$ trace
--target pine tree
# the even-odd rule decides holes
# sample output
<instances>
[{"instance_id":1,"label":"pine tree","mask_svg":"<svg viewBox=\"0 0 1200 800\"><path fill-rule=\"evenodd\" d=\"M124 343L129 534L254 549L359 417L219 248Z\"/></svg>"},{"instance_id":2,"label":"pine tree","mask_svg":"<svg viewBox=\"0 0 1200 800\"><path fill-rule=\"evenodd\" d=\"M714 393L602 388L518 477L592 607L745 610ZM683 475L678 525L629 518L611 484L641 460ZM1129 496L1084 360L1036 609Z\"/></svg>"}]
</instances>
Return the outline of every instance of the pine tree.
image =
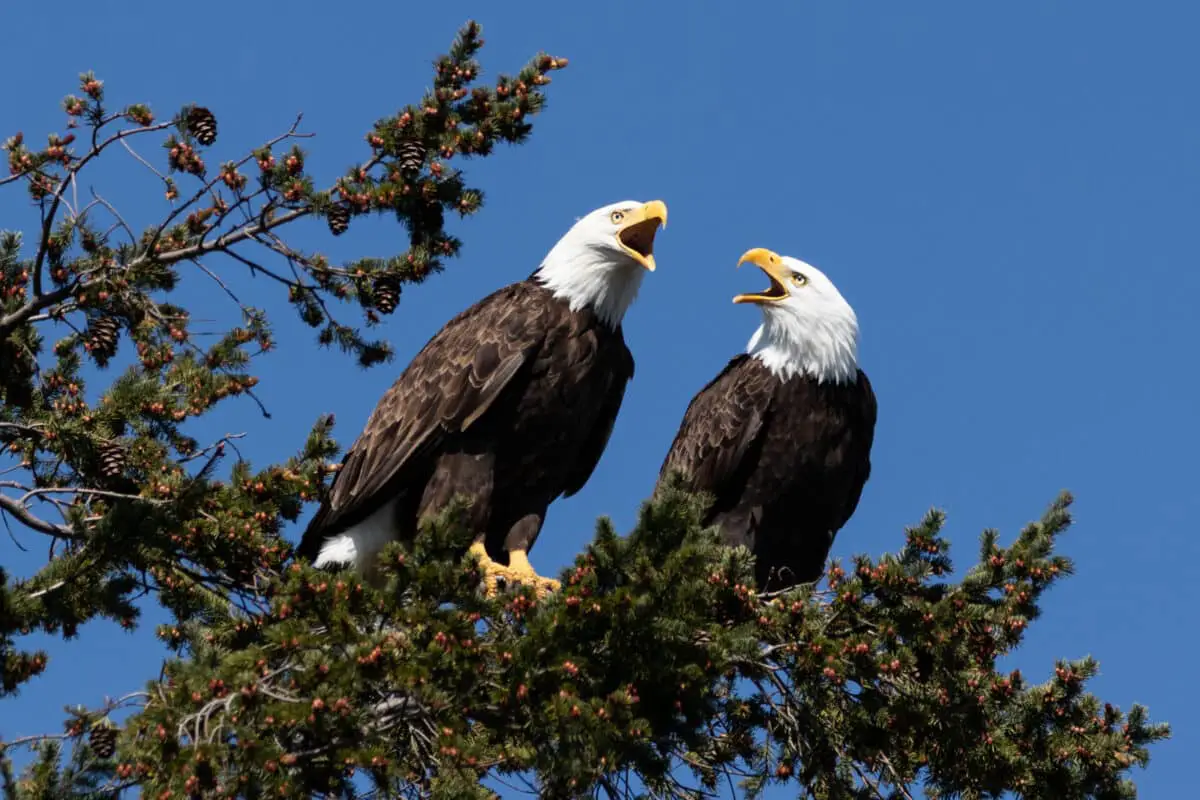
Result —
<instances>
[{"instance_id":1,"label":"pine tree","mask_svg":"<svg viewBox=\"0 0 1200 800\"><path fill-rule=\"evenodd\" d=\"M41 571L19 578L0 571L0 702L49 666L46 655L24 645L34 631L69 637L98 616L138 628L137 598L146 592L173 620L156 631L167 652L161 675L142 690L95 708L71 707L60 731L0 746L0 780L7 797L354 797L367 786L384 795L486 798L492 778L528 780L546 797L689 796L737 784L749 796L776 782L813 798L994 796L1120 798L1136 796L1129 774L1169 732L1136 704L1126 713L1085 691L1097 663L1065 660L1031 678L999 667L1038 616L1045 591L1072 571L1056 544L1071 522L1065 495L1007 545L988 531L976 564L954 581L940 512L909 529L897 553L832 565L824 583L770 595L755 590L748 556L723 547L700 522L707 499L671 487L643 506L635 529L621 537L605 519L554 595L541 600L522 587L486 598L477 564L457 557L470 537L454 507L381 555L384 586L365 585L355 574L320 572L294 558L284 531L324 491L337 468L332 418L320 418L291 460L257 469L239 457L229 438L202 442L189 435L188 420L213 413L228 397L255 394L252 361L274 345L270 318L248 305L238 326L200 340L202 313L177 297L181 271L221 252L280 286L321 345L334 344L367 367L388 361L390 348L362 331L457 254L460 244L444 227L445 209L473 215L485 199L451 163L459 155L489 156L498 142L524 143L561 59L539 54L517 74L479 85L481 29L470 22L436 64L430 93L371 128L366 158L328 186L307 171L299 126L213 170L205 162L218 130L213 112L191 104L159 122L144 103L111 110L105 84L89 72L63 104L69 131L35 147L17 133L4 143L10 174L0 184L28 191L45 221L29 235L0 234L0 442L9 463L0 508L17 535L57 542ZM133 149L158 139L160 154L138 156L160 180L168 211L139 233L102 198L82 211L67 203L67 190L96 157L120 141ZM339 264L287 242L288 224L307 216L324 217L334 236L366 213L393 214L409 233L405 252ZM349 305L367 325L341 323L334 311ZM33 761L18 776L12 757L30 747ZM135 361L117 370L116 354L129 352ZM92 403L87 382L104 382Z\"/></svg>"}]
</instances>

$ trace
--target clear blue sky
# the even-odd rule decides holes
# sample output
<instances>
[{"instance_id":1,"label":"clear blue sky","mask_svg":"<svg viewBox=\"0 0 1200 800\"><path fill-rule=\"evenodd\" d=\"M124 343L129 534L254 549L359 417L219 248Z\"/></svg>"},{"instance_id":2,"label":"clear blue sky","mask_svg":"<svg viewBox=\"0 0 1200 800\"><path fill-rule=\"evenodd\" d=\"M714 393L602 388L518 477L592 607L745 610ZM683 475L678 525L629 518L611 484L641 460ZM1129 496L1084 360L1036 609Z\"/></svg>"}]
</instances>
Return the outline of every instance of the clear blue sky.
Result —
<instances>
[{"instance_id":1,"label":"clear blue sky","mask_svg":"<svg viewBox=\"0 0 1200 800\"><path fill-rule=\"evenodd\" d=\"M429 62L471 14L485 24L487 73L514 69L539 48L570 58L530 144L468 166L470 179L489 193L485 212L456 227L467 247L446 273L407 294L385 329L399 349L394 364L365 373L330 352L315 354L290 318L281 318L282 348L262 365L261 392L275 418L261 421L247 402L230 408L208 431L251 431L245 449L259 464L291 454L318 413L336 411L339 438L348 445L395 374L448 317L503 284L525 277L575 217L616 199L665 199L671 226L659 236L659 270L649 278L625 325L638 368L604 459L584 492L553 507L532 561L552 574L582 547L600 513L629 528L691 395L744 345L757 323L755 310L729 302L734 293L758 288L762 277L732 268L744 249L761 245L811 261L829 274L858 311L863 333L861 356L881 403L872 476L856 516L836 540L836 555L899 547L903 529L932 505L946 507L960 565L970 563L981 528L995 526L1009 538L1063 487L1077 493L1077 526L1063 543L1080 573L1056 589L1015 663L1042 680L1056 657L1097 656L1103 669L1092 690L1122 707L1138 701L1174 725L1174 740L1156 748L1151 770L1135 775L1146 798L1194 784L1191 753L1200 745L1195 670L1199 499L1194 458L1200 445L1194 348L1200 334L1196 238L1200 210L1200 108L1194 100L1200 6L1183 2L905 3L741 2L559 4L447 4L436 13L404 4L289 3L258 12L226 1L184 10L146 2L56 4L54 27L35 3L14 4L4 12L0 136L21 128L34 142L63 124L57 103L87 67L107 81L112 103L146 100L164 117L187 101L208 104L221 121L213 165L276 133L304 110L313 170L327 181L364 152L361 138L375 119L418 97L429 81ZM55 729L63 705L136 689L153 674L158 652L148 630L133 637L96 623L70 646L54 644L50 672L0 708L0 735ZM300 233L338 257L388 253L403 246L396 225L382 219L330 243L317 226ZM141 225L162 205L160 191L139 194L101 183ZM0 227L27 227L35 217L19 191L0 192ZM45 545L27 533L28 557L0 539L0 562L21 571ZM272 286L242 281L259 303ZM103 169L124 170L130 160L116 152Z\"/></svg>"}]
</instances>

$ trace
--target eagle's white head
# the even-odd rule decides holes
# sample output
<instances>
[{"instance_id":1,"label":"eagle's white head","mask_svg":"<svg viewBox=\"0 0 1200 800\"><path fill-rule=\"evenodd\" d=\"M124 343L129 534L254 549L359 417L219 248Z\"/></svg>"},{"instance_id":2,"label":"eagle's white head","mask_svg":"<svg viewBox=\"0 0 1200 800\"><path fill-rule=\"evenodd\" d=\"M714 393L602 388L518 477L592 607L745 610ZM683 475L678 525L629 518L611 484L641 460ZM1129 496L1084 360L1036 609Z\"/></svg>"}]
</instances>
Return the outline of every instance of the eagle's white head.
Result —
<instances>
[{"instance_id":1,"label":"eagle's white head","mask_svg":"<svg viewBox=\"0 0 1200 800\"><path fill-rule=\"evenodd\" d=\"M757 358L775 374L784 379L803 374L820 382L842 383L856 380L858 367L857 362L858 324L855 312L830 279L817 268L800 260L780 255L761 247L746 251L737 266L747 262L759 267L770 280L770 287L761 293L736 295L734 303L758 303L763 315L763 322L749 342L747 352Z\"/></svg>"},{"instance_id":2,"label":"eagle's white head","mask_svg":"<svg viewBox=\"0 0 1200 800\"><path fill-rule=\"evenodd\" d=\"M663 201L646 202L624 201L604 206L591 212L577 221L547 254L535 275L555 296L567 300L572 310L589 307L609 326L616 327L635 298L645 273L655 269L653 250L658 228L666 226L667 208Z\"/></svg>"}]
</instances>

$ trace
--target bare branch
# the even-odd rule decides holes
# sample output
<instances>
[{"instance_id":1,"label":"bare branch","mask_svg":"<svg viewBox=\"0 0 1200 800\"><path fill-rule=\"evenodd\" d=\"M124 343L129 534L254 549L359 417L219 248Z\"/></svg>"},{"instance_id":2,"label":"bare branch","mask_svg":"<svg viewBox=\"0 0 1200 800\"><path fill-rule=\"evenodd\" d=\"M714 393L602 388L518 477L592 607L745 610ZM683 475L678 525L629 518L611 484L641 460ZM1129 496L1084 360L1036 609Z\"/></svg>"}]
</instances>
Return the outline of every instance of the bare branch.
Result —
<instances>
[{"instance_id":1,"label":"bare branch","mask_svg":"<svg viewBox=\"0 0 1200 800\"><path fill-rule=\"evenodd\" d=\"M136 159L157 176L165 183L168 183L168 178L149 162L137 153L128 142L121 140L122 146Z\"/></svg>"},{"instance_id":2,"label":"bare branch","mask_svg":"<svg viewBox=\"0 0 1200 800\"><path fill-rule=\"evenodd\" d=\"M36 170L29 170L31 171L19 172L0 179L0 186L10 183L33 174L38 174Z\"/></svg>"},{"instance_id":3,"label":"bare branch","mask_svg":"<svg viewBox=\"0 0 1200 800\"><path fill-rule=\"evenodd\" d=\"M90 188L90 192L97 202L104 206L113 216L117 221L118 225L125 231L130 238L131 242L136 243L137 238L132 229L113 205L106 200L97 193L94 188Z\"/></svg>"},{"instance_id":4,"label":"bare branch","mask_svg":"<svg viewBox=\"0 0 1200 800\"><path fill-rule=\"evenodd\" d=\"M67 584L67 580L60 580L49 586L29 594L28 599L35 599L57 590Z\"/></svg>"},{"instance_id":5,"label":"bare branch","mask_svg":"<svg viewBox=\"0 0 1200 800\"><path fill-rule=\"evenodd\" d=\"M163 505L164 501L132 494L81 487L48 487L30 490L18 501L23 504L36 497L53 494L71 494L107 497L117 499L126 499L156 505Z\"/></svg>"},{"instance_id":6,"label":"bare branch","mask_svg":"<svg viewBox=\"0 0 1200 800\"><path fill-rule=\"evenodd\" d=\"M7 512L29 528L45 534L75 540L81 539L69 526L49 522L36 517L20 502L10 497L0 494L0 512Z\"/></svg>"},{"instance_id":7,"label":"bare branch","mask_svg":"<svg viewBox=\"0 0 1200 800\"><path fill-rule=\"evenodd\" d=\"M903 794L906 800L914 800L913 796L908 790L905 783L902 779L886 753L881 753L880 758L887 768L892 778L892 785Z\"/></svg>"}]
</instances>

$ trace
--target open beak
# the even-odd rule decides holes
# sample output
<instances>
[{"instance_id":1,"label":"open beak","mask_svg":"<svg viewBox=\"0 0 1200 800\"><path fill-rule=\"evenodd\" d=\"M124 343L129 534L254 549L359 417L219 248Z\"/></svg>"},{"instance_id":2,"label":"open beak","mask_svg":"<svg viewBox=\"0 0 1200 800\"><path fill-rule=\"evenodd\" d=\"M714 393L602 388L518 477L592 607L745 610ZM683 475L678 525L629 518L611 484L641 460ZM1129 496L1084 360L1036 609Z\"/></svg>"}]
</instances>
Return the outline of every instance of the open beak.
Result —
<instances>
[{"instance_id":1,"label":"open beak","mask_svg":"<svg viewBox=\"0 0 1200 800\"><path fill-rule=\"evenodd\" d=\"M733 299L733 303L764 303L777 302L787 298L789 293L785 283L787 279L781 257L772 251L762 248L754 248L743 254L737 263L738 267L747 262L759 267L766 275L770 281L770 287L762 292L751 294L738 294Z\"/></svg>"},{"instance_id":2,"label":"open beak","mask_svg":"<svg viewBox=\"0 0 1200 800\"><path fill-rule=\"evenodd\" d=\"M616 235L620 247L649 271L654 271L656 267L653 251L655 237L660 226L665 229L667 221L667 207L662 201L656 200L647 203L637 209L627 212L622 225Z\"/></svg>"}]
</instances>

